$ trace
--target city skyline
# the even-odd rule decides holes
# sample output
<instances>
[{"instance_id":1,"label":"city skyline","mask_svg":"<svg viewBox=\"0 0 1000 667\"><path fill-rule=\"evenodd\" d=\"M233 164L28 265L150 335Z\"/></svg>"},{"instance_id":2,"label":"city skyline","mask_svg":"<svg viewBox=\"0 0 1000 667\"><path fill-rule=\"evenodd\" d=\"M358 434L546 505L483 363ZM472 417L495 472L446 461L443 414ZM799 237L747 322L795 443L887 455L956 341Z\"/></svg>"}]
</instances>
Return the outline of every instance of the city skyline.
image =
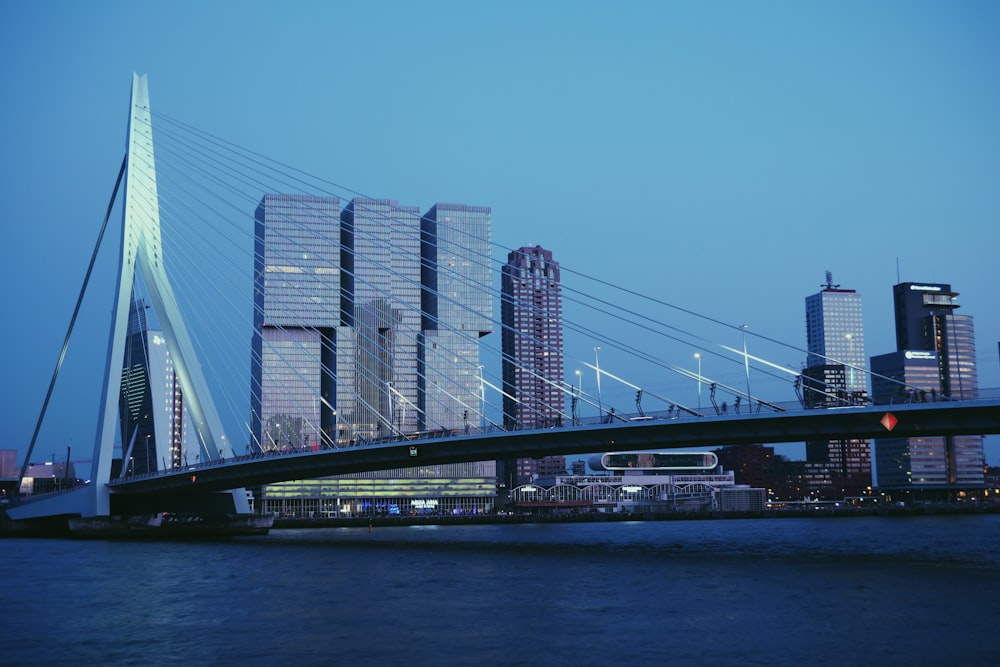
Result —
<instances>
[{"instance_id":1,"label":"city skyline","mask_svg":"<svg viewBox=\"0 0 1000 667\"><path fill-rule=\"evenodd\" d=\"M800 303L825 269L865 296L866 346L870 354L894 349L891 285L908 280L960 284L964 311L975 316L980 387L1000 387L1000 316L995 305L997 223L998 126L997 45L988 27L1000 20L996 6L973 3L956 8L904 3L832 6L771 4L709 8L639 4L614 10L583 4L567 15L553 7L528 7L432 10L391 3L379 14L386 48L373 58L360 35L329 27L362 24L374 15L362 7L261 8L244 14L223 3L194 12L158 7L65 7L55 15L23 5L9 10L0 48L10 66L0 76L13 101L0 110L0 121L10 130L0 189L8 208L0 278L20 288L4 290L3 364L11 379L5 402L14 415L8 437L24 452L120 160L129 72L149 73L154 110L373 196L390 193L401 201L435 200L441 191L460 201L491 202L498 246L509 249L537 243L557 251L567 275L580 270L731 322L749 325L751 354L759 334L803 346ZM39 451L59 452L90 437L94 408L84 367L73 399L64 399ZM66 364L84 364L105 350L106 322L78 331ZM583 370L591 384L594 341L567 335L566 371ZM400 100L381 104L342 92L376 83ZM433 24L453 36L448 44L419 38ZM261 80L286 81L279 95L261 95ZM804 355L791 352L774 362L798 369ZM605 350L600 364L617 371L621 362ZM282 25L300 37L293 46L279 37ZM691 351L670 358L693 371ZM423 104L429 90L453 93ZM705 375L721 371L706 357ZM58 85L39 72L59 72ZM157 24L155 35L134 27ZM240 48L251 37L260 49ZM181 34L190 48L176 49Z\"/></svg>"}]
</instances>

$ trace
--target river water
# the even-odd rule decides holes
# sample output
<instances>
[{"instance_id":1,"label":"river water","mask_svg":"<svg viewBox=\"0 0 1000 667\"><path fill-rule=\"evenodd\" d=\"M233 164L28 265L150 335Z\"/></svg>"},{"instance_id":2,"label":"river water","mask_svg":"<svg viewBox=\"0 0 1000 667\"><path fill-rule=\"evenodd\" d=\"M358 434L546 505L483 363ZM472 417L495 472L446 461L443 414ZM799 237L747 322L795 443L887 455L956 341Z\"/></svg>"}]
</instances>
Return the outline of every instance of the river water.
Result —
<instances>
[{"instance_id":1,"label":"river water","mask_svg":"<svg viewBox=\"0 0 1000 667\"><path fill-rule=\"evenodd\" d=\"M88 541L0 538L0 664L7 665L462 665L1000 665L1000 515L968 516L875 517L472 526L273 530L269 536L204 542Z\"/></svg>"}]
</instances>

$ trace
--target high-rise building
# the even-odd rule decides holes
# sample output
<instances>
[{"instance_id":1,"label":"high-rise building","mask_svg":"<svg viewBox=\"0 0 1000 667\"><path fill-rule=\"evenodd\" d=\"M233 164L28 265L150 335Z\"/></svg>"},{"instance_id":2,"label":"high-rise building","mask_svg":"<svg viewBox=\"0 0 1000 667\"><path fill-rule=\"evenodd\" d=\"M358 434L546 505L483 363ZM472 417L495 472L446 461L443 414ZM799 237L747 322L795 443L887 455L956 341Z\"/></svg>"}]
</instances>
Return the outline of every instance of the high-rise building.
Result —
<instances>
[{"instance_id":1,"label":"high-rise building","mask_svg":"<svg viewBox=\"0 0 1000 667\"><path fill-rule=\"evenodd\" d=\"M539 246L525 246L509 253L507 263L503 266L501 282L501 304L504 404L504 422L510 427L542 428L561 425L565 417L565 403L561 291L559 263L553 260L552 252ZM505 481L510 487L529 482L543 470L565 470L565 457L546 457L553 460L522 459L505 463Z\"/></svg>"},{"instance_id":2,"label":"high-rise building","mask_svg":"<svg viewBox=\"0 0 1000 667\"><path fill-rule=\"evenodd\" d=\"M254 448L267 452L319 448L338 439L335 423L337 370L338 334L349 339L341 307L341 208L339 198L302 195L267 194L262 198L255 215L254 327L251 358L251 411ZM349 422L355 416L349 412L342 417Z\"/></svg>"},{"instance_id":3,"label":"high-rise building","mask_svg":"<svg viewBox=\"0 0 1000 667\"><path fill-rule=\"evenodd\" d=\"M826 272L826 283L821 291L805 298L808 355L803 375L803 397L807 408L831 408L864 403L867 397L867 375L865 361L861 295L851 289L843 289L832 283L832 273ZM806 455L808 464L825 465L829 474L829 483L824 486L833 496L857 495L869 489L872 483L870 444L866 438L806 441Z\"/></svg>"},{"instance_id":4,"label":"high-rise building","mask_svg":"<svg viewBox=\"0 0 1000 667\"><path fill-rule=\"evenodd\" d=\"M976 398L978 389L973 321L972 316L956 314L958 293L953 291L949 284L904 283L893 286L896 327L897 350L921 350L937 352L941 383L935 390L950 398L958 400Z\"/></svg>"},{"instance_id":5,"label":"high-rise building","mask_svg":"<svg viewBox=\"0 0 1000 667\"><path fill-rule=\"evenodd\" d=\"M424 430L453 430L468 426L481 410L478 338L490 332L492 302L489 296L490 208L439 203L421 217L418 208L387 199L355 198L341 209L339 198L292 195L265 195L256 213L255 328L253 350L253 427L263 451L352 445L359 441L405 435ZM301 481L265 487L261 504L264 511L341 513L488 510L495 492L495 463L487 462L424 467Z\"/></svg>"},{"instance_id":6,"label":"high-rise building","mask_svg":"<svg viewBox=\"0 0 1000 667\"><path fill-rule=\"evenodd\" d=\"M356 352L353 373L355 394L351 411L353 424L367 437L377 437L417 431L420 416L414 407L418 404L418 342L421 320L420 217L418 207L401 205L394 200L384 199L354 198L342 212L343 240L342 258L345 314L353 333Z\"/></svg>"},{"instance_id":7,"label":"high-rise building","mask_svg":"<svg viewBox=\"0 0 1000 667\"><path fill-rule=\"evenodd\" d=\"M420 341L420 371L417 375L421 429L468 429L485 425L483 391L478 339L493 332L493 310L491 274L492 232L491 208L438 202L422 216L420 253L422 277L421 308L423 319Z\"/></svg>"},{"instance_id":8,"label":"high-rise building","mask_svg":"<svg viewBox=\"0 0 1000 667\"><path fill-rule=\"evenodd\" d=\"M150 321L147 316L148 303L132 294L122 369L122 378L119 410L123 461L119 470L127 474L143 474L180 467L184 462L188 418L183 397L165 341L155 322Z\"/></svg>"},{"instance_id":9,"label":"high-rise building","mask_svg":"<svg viewBox=\"0 0 1000 667\"><path fill-rule=\"evenodd\" d=\"M896 326L897 352L872 357L873 384L872 393L875 402L881 404L951 400L974 398L978 391L973 323L971 316L956 314L958 294L947 284L917 283L906 282L893 287ZM885 489L940 490L951 493L978 489L983 487L983 442L981 436L929 436L917 438L879 438L876 442L876 471L878 486Z\"/></svg>"},{"instance_id":10,"label":"high-rise building","mask_svg":"<svg viewBox=\"0 0 1000 667\"><path fill-rule=\"evenodd\" d=\"M826 272L827 281L820 292L805 298L808 357L806 361L806 368L827 365L837 365L845 368L844 384L840 388L850 394L867 391L866 359L864 349L863 313L861 295L851 289L843 289L832 283L832 273Z\"/></svg>"}]
</instances>

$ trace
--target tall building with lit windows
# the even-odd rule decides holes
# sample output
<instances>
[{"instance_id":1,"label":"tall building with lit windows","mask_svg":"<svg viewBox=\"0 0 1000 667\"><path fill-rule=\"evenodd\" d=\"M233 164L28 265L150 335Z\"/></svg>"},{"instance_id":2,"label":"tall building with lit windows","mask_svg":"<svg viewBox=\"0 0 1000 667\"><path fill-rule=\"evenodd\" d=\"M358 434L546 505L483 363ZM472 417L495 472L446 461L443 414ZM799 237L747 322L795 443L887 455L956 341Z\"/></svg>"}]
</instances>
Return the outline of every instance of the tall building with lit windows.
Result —
<instances>
[{"instance_id":1,"label":"tall building with lit windows","mask_svg":"<svg viewBox=\"0 0 1000 667\"><path fill-rule=\"evenodd\" d=\"M418 207L400 205L397 201L386 199L354 198L345 208L341 216L343 249L341 262L345 320L353 334L355 353L353 375L355 394L349 400L350 420L356 430L366 437L380 437L417 431L421 415L414 408L418 402L418 343L421 321L420 216Z\"/></svg>"},{"instance_id":2,"label":"tall building with lit windows","mask_svg":"<svg viewBox=\"0 0 1000 667\"><path fill-rule=\"evenodd\" d=\"M958 294L947 284L906 282L893 286L897 351L871 358L874 402L881 404L974 399L978 391L973 320L971 316L957 314ZM916 438L880 438L876 440L876 473L879 488L928 492L939 491L949 494L974 492L984 486L984 457L982 436L928 436Z\"/></svg>"},{"instance_id":3,"label":"tall building with lit windows","mask_svg":"<svg viewBox=\"0 0 1000 667\"><path fill-rule=\"evenodd\" d=\"M511 427L543 428L561 425L565 416L564 368L560 268L551 251L539 246L525 246L509 253L507 263L502 267L501 288L501 308L504 398L504 423ZM541 459L522 459L504 464L505 481L511 487L530 482L537 476L555 469L565 471L565 458L560 456Z\"/></svg>"},{"instance_id":4,"label":"tall building with lit windows","mask_svg":"<svg viewBox=\"0 0 1000 667\"><path fill-rule=\"evenodd\" d=\"M420 370L417 374L420 401L421 429L471 429L485 425L482 378L480 370L479 339L493 332L493 311L491 262L492 212L488 207L438 202L421 217L422 310L423 320L420 342Z\"/></svg>"},{"instance_id":5,"label":"tall building with lit windows","mask_svg":"<svg viewBox=\"0 0 1000 667\"><path fill-rule=\"evenodd\" d=\"M826 283L821 291L805 298L807 345L808 354L803 374L803 397L806 407L821 409L863 404L867 399L867 377L864 348L864 337L861 295L851 289L844 289L832 283L832 273L826 272ZM807 463L824 466L829 477L826 487L830 496L839 497L859 494L868 490L872 484L870 440L855 438L805 442Z\"/></svg>"},{"instance_id":6,"label":"tall building with lit windows","mask_svg":"<svg viewBox=\"0 0 1000 667\"><path fill-rule=\"evenodd\" d=\"M128 325L122 369L122 380L119 408L122 448L122 461L120 470L127 474L144 474L177 468L185 463L188 416L174 368L165 341L155 321L150 321L147 314L148 304L133 293L130 305Z\"/></svg>"},{"instance_id":7,"label":"tall building with lit windows","mask_svg":"<svg viewBox=\"0 0 1000 667\"><path fill-rule=\"evenodd\" d=\"M252 355L253 428L259 449L265 452L353 446L376 439L402 437L423 430L457 430L478 422L481 400L478 339L492 330L490 287L491 211L486 207L438 203L422 216L418 208L387 199L355 198L342 207L338 198L279 194L263 196L256 213L255 284L255 327ZM262 490L261 505L264 512L317 515L483 511L491 509L496 490L495 463L490 461L380 471L269 485Z\"/></svg>"},{"instance_id":8,"label":"tall building with lit windows","mask_svg":"<svg viewBox=\"0 0 1000 667\"><path fill-rule=\"evenodd\" d=\"M254 321L251 358L251 431L254 441L249 448L269 452L319 448L336 440L336 388L338 347L351 347L341 310L341 207L339 198L302 195L268 194L263 197L255 212Z\"/></svg>"}]
</instances>

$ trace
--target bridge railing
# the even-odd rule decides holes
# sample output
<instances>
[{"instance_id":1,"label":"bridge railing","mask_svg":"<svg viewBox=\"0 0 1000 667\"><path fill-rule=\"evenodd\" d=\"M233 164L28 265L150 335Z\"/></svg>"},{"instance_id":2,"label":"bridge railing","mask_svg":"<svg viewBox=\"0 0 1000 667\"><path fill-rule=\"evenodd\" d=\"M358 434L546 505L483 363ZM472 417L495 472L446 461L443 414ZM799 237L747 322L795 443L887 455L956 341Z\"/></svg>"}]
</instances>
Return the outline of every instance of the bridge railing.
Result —
<instances>
[{"instance_id":1,"label":"bridge railing","mask_svg":"<svg viewBox=\"0 0 1000 667\"><path fill-rule=\"evenodd\" d=\"M186 464L178 468L166 470L129 474L122 479L135 480L149 478L185 471L196 471L219 466L284 456L307 455L321 452L432 440L445 438L478 437L485 435L521 432L532 430L590 428L611 423L621 425L646 423L650 421L675 420L689 421L706 418L719 419L742 417L761 414L794 414L834 408L824 407L805 408L797 401L776 403L741 405L739 411L734 408L726 411L703 408L700 415L693 415L682 410L674 410L639 413L618 413L609 408L607 414L576 419L574 424L570 421L555 422L547 426L525 425L511 425L504 427L495 424L457 429L441 429L367 439L359 439L343 443L253 451L240 455ZM1000 403L1000 388L979 389L975 398L966 398L962 403ZM955 402L939 395L936 400L910 401L914 403L940 403ZM899 403L884 403L887 408ZM865 407L861 405L844 407Z\"/></svg>"}]
</instances>

